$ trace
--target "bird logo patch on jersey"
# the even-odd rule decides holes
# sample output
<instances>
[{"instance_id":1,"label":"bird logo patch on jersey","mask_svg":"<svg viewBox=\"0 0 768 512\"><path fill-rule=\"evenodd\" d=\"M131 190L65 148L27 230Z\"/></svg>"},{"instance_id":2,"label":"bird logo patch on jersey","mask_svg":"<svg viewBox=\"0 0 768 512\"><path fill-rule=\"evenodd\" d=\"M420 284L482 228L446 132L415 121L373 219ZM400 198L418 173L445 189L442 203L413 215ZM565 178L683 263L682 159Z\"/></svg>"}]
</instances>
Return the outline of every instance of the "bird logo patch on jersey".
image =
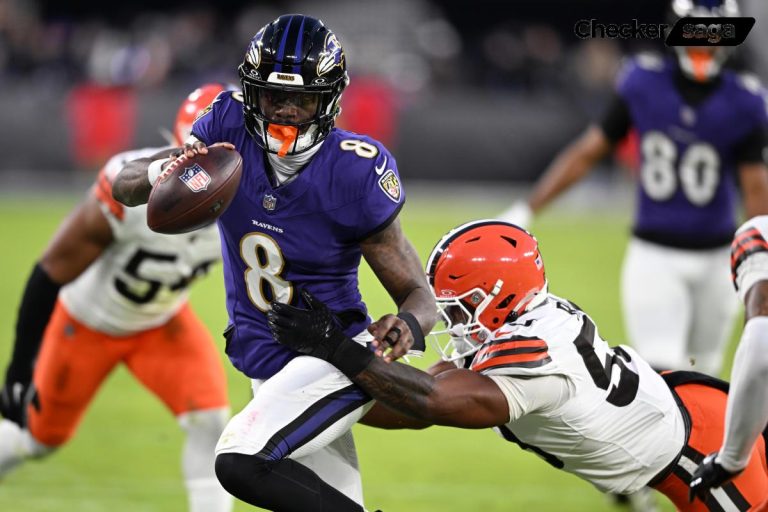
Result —
<instances>
[{"instance_id":1,"label":"bird logo patch on jersey","mask_svg":"<svg viewBox=\"0 0 768 512\"><path fill-rule=\"evenodd\" d=\"M179 175L179 179L189 188L196 193L206 190L211 182L211 176L198 164L194 164L193 166L184 168L183 172Z\"/></svg>"},{"instance_id":2,"label":"bird logo patch on jersey","mask_svg":"<svg viewBox=\"0 0 768 512\"><path fill-rule=\"evenodd\" d=\"M400 184L398 178L393 170L389 169L379 180L378 183L380 187L391 200L396 203L400 202L401 193Z\"/></svg>"}]
</instances>

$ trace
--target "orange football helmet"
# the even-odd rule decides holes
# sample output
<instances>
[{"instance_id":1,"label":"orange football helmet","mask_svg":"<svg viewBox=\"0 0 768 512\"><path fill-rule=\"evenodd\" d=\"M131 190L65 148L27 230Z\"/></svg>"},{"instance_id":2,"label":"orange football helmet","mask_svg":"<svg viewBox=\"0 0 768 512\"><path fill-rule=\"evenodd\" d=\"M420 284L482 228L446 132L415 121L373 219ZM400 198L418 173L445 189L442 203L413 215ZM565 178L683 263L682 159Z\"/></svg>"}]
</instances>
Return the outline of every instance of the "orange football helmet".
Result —
<instances>
[{"instance_id":1,"label":"orange football helmet","mask_svg":"<svg viewBox=\"0 0 768 512\"><path fill-rule=\"evenodd\" d=\"M460 359L474 353L503 325L544 301L548 292L544 266L536 238L525 230L513 224L495 220L482 220L468 223L453 229L441 239L433 250L427 262L427 276L438 306L438 310L446 329L432 331L431 342L444 360L449 361Z\"/></svg>"},{"instance_id":2,"label":"orange football helmet","mask_svg":"<svg viewBox=\"0 0 768 512\"><path fill-rule=\"evenodd\" d=\"M181 146L190 136L193 123L203 110L211 104L221 92L227 88L222 84L216 83L209 83L199 87L192 92L188 96L179 108L175 121L173 134L177 145Z\"/></svg>"}]
</instances>

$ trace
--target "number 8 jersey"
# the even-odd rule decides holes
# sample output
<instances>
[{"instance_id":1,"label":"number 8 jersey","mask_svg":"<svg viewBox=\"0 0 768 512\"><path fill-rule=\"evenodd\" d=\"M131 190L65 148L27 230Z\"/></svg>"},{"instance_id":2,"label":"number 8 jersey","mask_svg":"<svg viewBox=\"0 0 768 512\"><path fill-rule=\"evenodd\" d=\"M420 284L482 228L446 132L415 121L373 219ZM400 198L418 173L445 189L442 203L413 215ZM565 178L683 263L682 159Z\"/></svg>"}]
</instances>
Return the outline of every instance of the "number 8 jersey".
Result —
<instances>
[{"instance_id":1,"label":"number 8 jersey","mask_svg":"<svg viewBox=\"0 0 768 512\"><path fill-rule=\"evenodd\" d=\"M114 240L83 274L61 290L60 297L69 312L79 320L95 330L116 336L125 336L165 324L187 301L189 284L198 276L205 273L211 264L220 259L220 246L218 232L214 225L185 235L166 235L151 231L146 224L146 205L129 208L114 200L111 193L113 179L127 161L154 155L163 148L147 148L117 154L105 165L90 193L96 197L110 226Z\"/></svg>"},{"instance_id":2,"label":"number 8 jersey","mask_svg":"<svg viewBox=\"0 0 768 512\"><path fill-rule=\"evenodd\" d=\"M231 324L226 351L234 366L251 378L267 380L298 354L274 341L267 324L266 313L272 300L303 306L298 290L305 288L341 317L345 334L355 337L371 322L358 288L358 271L362 253L359 243L394 222L405 200L394 158L379 142L364 136L334 128L305 166L293 179L278 186L273 180L265 152L248 133L244 125L242 100L239 92L224 92L193 125L192 135L208 145L218 142L232 142L243 157L243 173L237 194L218 222L222 237L227 307Z\"/></svg>"},{"instance_id":3,"label":"number 8 jersey","mask_svg":"<svg viewBox=\"0 0 768 512\"><path fill-rule=\"evenodd\" d=\"M632 348L623 346L611 348L599 335L591 319L570 302L550 294L544 303L498 329L475 355L470 368L493 379L508 399L510 410L510 423L494 429L504 438L534 452L552 465L589 481L603 492L625 493L634 492L645 485L673 461L685 444L685 427L683 417L667 384Z\"/></svg>"}]
</instances>

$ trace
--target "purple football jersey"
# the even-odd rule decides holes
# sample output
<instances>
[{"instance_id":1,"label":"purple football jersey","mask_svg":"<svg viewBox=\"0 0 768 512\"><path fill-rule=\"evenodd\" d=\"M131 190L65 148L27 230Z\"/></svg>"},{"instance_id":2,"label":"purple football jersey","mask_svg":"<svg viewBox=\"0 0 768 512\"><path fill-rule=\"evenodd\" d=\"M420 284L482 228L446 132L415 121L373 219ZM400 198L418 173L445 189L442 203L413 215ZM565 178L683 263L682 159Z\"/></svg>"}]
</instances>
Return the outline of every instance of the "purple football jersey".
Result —
<instances>
[{"instance_id":1,"label":"purple football jersey","mask_svg":"<svg viewBox=\"0 0 768 512\"><path fill-rule=\"evenodd\" d=\"M222 243L227 308L232 329L225 349L234 366L251 378L263 379L272 376L297 354L277 343L270 334L265 315L272 299L305 307L298 291L305 288L343 317L346 335L354 336L371 322L358 288L358 269L361 258L360 242L389 224L400 211L405 199L394 157L378 142L365 136L334 128L305 169L292 181L276 187L271 184L265 168L266 154L245 130L240 93L223 92L209 111L194 122L193 135L207 144L232 142L243 157L243 173L238 191L232 203L218 221Z\"/></svg>"},{"instance_id":2,"label":"purple football jersey","mask_svg":"<svg viewBox=\"0 0 768 512\"><path fill-rule=\"evenodd\" d=\"M637 192L634 233L642 238L680 247L712 247L728 244L735 230L736 214L739 199L736 150L746 137L768 125L764 92L757 82L727 70L722 73L720 84L700 104L688 105L675 85L676 64L673 59L644 55L635 58L628 62L618 80L618 92L627 104L632 122L640 137L641 167Z\"/></svg>"}]
</instances>

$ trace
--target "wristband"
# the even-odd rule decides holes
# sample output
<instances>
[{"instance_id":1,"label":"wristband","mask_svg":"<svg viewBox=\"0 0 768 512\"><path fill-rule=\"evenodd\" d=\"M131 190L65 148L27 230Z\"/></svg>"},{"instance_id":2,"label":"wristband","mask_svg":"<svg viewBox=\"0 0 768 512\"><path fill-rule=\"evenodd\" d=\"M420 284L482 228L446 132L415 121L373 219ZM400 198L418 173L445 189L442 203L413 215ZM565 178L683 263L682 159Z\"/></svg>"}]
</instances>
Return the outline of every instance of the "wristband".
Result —
<instances>
[{"instance_id":1,"label":"wristband","mask_svg":"<svg viewBox=\"0 0 768 512\"><path fill-rule=\"evenodd\" d=\"M345 335L344 340L338 343L337 347L328 359L328 361L346 376L352 379L365 369L375 357L374 353L370 350Z\"/></svg>"},{"instance_id":2,"label":"wristband","mask_svg":"<svg viewBox=\"0 0 768 512\"><path fill-rule=\"evenodd\" d=\"M152 161L148 167L147 171L147 175L150 185L154 186L156 182L161 174L163 170L163 166L171 160L171 158L163 158L165 159L156 160Z\"/></svg>"},{"instance_id":3,"label":"wristband","mask_svg":"<svg viewBox=\"0 0 768 512\"><path fill-rule=\"evenodd\" d=\"M425 336L419 323L415 316L409 312L403 310L396 315L407 324L414 338L414 342L411 350L422 352L426 350Z\"/></svg>"}]
</instances>

